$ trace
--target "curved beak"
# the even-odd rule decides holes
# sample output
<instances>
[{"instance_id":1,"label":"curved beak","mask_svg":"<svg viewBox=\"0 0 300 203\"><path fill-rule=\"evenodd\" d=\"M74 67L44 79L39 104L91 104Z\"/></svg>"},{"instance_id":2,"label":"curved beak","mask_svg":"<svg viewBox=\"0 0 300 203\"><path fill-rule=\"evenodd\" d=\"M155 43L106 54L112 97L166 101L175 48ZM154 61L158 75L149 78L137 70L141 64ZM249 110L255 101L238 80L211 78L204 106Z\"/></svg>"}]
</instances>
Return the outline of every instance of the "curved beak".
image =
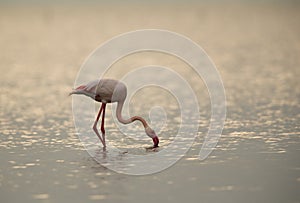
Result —
<instances>
[{"instance_id":1,"label":"curved beak","mask_svg":"<svg viewBox=\"0 0 300 203\"><path fill-rule=\"evenodd\" d=\"M154 145L153 146L154 148L158 147L159 141L159 139L156 135L153 139L152 137Z\"/></svg>"}]
</instances>

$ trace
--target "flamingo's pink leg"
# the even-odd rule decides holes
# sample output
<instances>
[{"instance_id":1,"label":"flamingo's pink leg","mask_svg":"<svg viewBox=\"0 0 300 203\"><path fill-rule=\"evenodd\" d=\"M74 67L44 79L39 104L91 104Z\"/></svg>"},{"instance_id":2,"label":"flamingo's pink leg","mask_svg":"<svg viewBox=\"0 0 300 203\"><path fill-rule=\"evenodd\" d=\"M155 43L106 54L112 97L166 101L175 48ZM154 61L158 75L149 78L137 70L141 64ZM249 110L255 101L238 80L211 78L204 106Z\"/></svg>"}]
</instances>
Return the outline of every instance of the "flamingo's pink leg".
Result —
<instances>
[{"instance_id":1,"label":"flamingo's pink leg","mask_svg":"<svg viewBox=\"0 0 300 203\"><path fill-rule=\"evenodd\" d=\"M103 107L106 106L102 103L101 107L100 108L96 119L93 126L93 129L96 134L102 143L104 147L106 146L104 140L100 135L97 128L97 124L99 120L102 110L103 112Z\"/></svg>"},{"instance_id":2,"label":"flamingo's pink leg","mask_svg":"<svg viewBox=\"0 0 300 203\"><path fill-rule=\"evenodd\" d=\"M107 104L103 103L103 110L102 108L103 112L102 115L101 128L102 136L104 143L105 147L106 146L105 137L105 130L104 126L105 114L106 105Z\"/></svg>"}]
</instances>

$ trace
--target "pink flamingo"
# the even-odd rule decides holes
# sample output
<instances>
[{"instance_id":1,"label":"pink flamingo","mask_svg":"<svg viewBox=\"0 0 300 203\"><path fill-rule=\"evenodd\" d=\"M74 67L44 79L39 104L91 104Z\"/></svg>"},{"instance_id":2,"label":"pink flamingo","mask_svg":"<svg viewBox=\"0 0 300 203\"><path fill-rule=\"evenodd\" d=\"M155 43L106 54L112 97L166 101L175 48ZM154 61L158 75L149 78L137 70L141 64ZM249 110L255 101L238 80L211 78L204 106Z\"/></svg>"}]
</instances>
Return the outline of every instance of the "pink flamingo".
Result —
<instances>
[{"instance_id":1,"label":"pink flamingo","mask_svg":"<svg viewBox=\"0 0 300 203\"><path fill-rule=\"evenodd\" d=\"M127 89L125 84L119 81L111 79L102 79L100 80L96 80L92 81L85 85L82 85L73 90L69 95L76 94L82 94L92 98L96 101L102 103L98 114L94 123L93 128L94 132L95 132L105 148L106 147L105 136L105 130L104 125L106 104L108 103L117 102L116 114L118 121L124 124L128 124L133 122L137 120L142 123L146 133L152 139L154 144L153 147L154 148L158 147L159 140L154 130L150 128L146 121L142 117L134 116L128 119L124 119L121 114L123 105L127 95ZM97 124L101 115L102 112L101 126L102 138L100 135L97 128Z\"/></svg>"}]
</instances>

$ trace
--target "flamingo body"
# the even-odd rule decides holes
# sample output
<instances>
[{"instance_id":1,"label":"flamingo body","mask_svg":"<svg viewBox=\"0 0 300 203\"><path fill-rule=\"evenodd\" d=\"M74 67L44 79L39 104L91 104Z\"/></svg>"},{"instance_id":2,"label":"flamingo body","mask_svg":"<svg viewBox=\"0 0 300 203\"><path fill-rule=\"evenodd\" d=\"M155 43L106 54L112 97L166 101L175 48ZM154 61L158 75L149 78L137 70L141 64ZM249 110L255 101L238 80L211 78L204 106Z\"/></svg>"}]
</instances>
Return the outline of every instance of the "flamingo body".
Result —
<instances>
[{"instance_id":1,"label":"flamingo body","mask_svg":"<svg viewBox=\"0 0 300 203\"><path fill-rule=\"evenodd\" d=\"M104 126L105 112L106 104L109 103L117 102L116 114L118 121L124 124L128 124L133 122L137 120L141 122L145 129L146 134L152 139L154 144L153 147L158 147L159 140L154 130L151 129L147 123L143 118L138 116L134 116L128 119L124 119L122 116L122 108L127 95L127 89L125 84L117 80L111 79L102 79L100 80L94 80L84 85L82 85L74 89L69 95L76 94L81 94L89 97L93 99L98 102L101 102L102 104L94 124L93 129L99 138L102 143L104 147L106 147L105 136L105 130ZM102 112L102 116L101 127L102 137L99 133L97 129L97 124Z\"/></svg>"}]
</instances>

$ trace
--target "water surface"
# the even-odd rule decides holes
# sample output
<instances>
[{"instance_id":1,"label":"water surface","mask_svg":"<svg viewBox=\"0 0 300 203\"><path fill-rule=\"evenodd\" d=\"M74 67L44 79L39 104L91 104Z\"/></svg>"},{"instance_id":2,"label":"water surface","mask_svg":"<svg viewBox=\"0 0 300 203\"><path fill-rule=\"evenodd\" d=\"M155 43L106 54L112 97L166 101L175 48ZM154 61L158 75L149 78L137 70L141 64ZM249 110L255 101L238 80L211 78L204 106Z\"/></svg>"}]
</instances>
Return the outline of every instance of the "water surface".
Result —
<instances>
[{"instance_id":1,"label":"water surface","mask_svg":"<svg viewBox=\"0 0 300 203\"><path fill-rule=\"evenodd\" d=\"M300 96L299 79L300 30L298 25L299 13L299 4L281 4L245 4L149 5L129 5L59 6L38 7L30 6L4 6L0 8L0 43L2 50L0 57L1 78L0 185L0 202L187 202L300 202L299 195L300 174L299 145ZM227 99L227 118L223 133L215 150L206 160L199 162L197 157L208 128L210 115L210 103L207 91L201 79L185 64L174 57L159 53L141 53L126 57L116 64L107 73L108 77L120 78L129 71L143 65L157 64L173 68L183 76L197 92L197 97L200 102L200 127L194 145L180 161L166 170L152 175L142 176L131 176L119 174L100 165L86 152L77 135L73 124L71 98L66 95L72 87L80 66L91 51L106 40L124 32L144 28L158 28L171 30L186 35L202 46L216 63L224 83ZM162 149L172 143L179 124L179 115L178 104L166 91L153 88L144 88L131 99L131 113L147 117L152 106L163 106L169 119L160 133ZM117 129L111 116L108 116L106 122L107 138L109 142L124 151L137 154L146 154L144 147L152 144L150 139L134 140L124 139ZM140 134L142 130L138 124L127 126L134 133ZM112 115L109 107L107 115ZM101 143L94 143L97 148Z\"/></svg>"}]
</instances>

